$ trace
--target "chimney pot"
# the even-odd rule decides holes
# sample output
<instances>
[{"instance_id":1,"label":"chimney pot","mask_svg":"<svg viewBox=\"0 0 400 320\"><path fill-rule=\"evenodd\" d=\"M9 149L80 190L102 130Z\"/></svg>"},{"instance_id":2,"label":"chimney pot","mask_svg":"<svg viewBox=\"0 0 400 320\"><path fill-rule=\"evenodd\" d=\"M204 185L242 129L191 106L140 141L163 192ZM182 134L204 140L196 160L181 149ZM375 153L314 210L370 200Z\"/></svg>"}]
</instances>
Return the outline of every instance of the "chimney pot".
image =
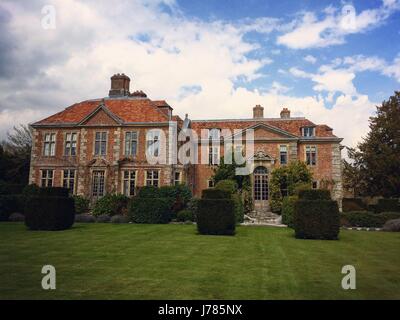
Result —
<instances>
[{"instance_id":1,"label":"chimney pot","mask_svg":"<svg viewBox=\"0 0 400 320\"><path fill-rule=\"evenodd\" d=\"M264 118L264 112L263 114L264 108L260 105L256 105L253 109L253 118Z\"/></svg>"},{"instance_id":2,"label":"chimney pot","mask_svg":"<svg viewBox=\"0 0 400 320\"><path fill-rule=\"evenodd\" d=\"M290 118L290 110L287 108L283 108L281 112L280 111L280 116L282 119L286 119Z\"/></svg>"},{"instance_id":3,"label":"chimney pot","mask_svg":"<svg viewBox=\"0 0 400 320\"><path fill-rule=\"evenodd\" d=\"M110 97L121 96L129 96L130 78L123 73L122 74L118 73L114 74L111 78L111 87L109 91L109 95Z\"/></svg>"}]
</instances>

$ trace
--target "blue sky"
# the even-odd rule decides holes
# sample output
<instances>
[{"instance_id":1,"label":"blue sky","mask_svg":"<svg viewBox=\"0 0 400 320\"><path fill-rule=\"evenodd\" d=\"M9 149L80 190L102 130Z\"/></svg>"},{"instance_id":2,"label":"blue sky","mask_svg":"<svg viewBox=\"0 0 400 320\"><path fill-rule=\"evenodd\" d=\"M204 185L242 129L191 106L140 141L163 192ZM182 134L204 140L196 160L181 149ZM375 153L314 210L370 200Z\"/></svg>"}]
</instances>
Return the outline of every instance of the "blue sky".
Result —
<instances>
[{"instance_id":1,"label":"blue sky","mask_svg":"<svg viewBox=\"0 0 400 320\"><path fill-rule=\"evenodd\" d=\"M28 2L20 0L3 0L0 4L0 90L0 139L15 124L32 122L59 111L78 101L106 96L109 89L109 78L114 73L123 72L131 77L131 91L142 90L152 99L165 99L173 106L174 112L182 117L187 113L193 119L232 118L250 118L253 105L260 104L265 108L265 117L277 117L283 107L289 108L294 116L304 116L315 122L332 126L335 134L344 138L343 144L354 146L368 132L368 117L373 114L376 105L400 89L400 0L325 1L207 0L137 0L129 1L33 0Z\"/></svg>"}]
</instances>

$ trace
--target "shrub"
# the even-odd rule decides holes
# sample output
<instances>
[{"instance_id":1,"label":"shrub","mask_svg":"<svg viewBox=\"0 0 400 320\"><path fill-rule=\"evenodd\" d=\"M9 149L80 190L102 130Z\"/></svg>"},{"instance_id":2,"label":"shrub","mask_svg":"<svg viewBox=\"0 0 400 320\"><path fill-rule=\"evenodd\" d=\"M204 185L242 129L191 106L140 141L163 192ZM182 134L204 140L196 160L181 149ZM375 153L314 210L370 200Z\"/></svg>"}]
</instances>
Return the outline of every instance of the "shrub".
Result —
<instances>
[{"instance_id":1,"label":"shrub","mask_svg":"<svg viewBox=\"0 0 400 320\"><path fill-rule=\"evenodd\" d=\"M40 191L39 194L45 196L50 197L54 196L55 197L69 197L69 190L68 188L58 187L45 187L43 188L39 188Z\"/></svg>"},{"instance_id":2,"label":"shrub","mask_svg":"<svg viewBox=\"0 0 400 320\"><path fill-rule=\"evenodd\" d=\"M233 194L238 191L238 186L235 180L226 180L222 180L218 182L215 186L215 189L217 189L225 191L231 194Z\"/></svg>"},{"instance_id":3,"label":"shrub","mask_svg":"<svg viewBox=\"0 0 400 320\"><path fill-rule=\"evenodd\" d=\"M160 188L159 189L159 197L164 198L169 198L174 199L174 201L172 207L172 212L176 214L179 211L185 208L187 205L192 196L192 194L190 190L187 186L183 184L178 184L180 185L168 186L164 186Z\"/></svg>"},{"instance_id":4,"label":"shrub","mask_svg":"<svg viewBox=\"0 0 400 320\"><path fill-rule=\"evenodd\" d=\"M351 212L346 212L341 214L341 223L343 226L354 227L371 227L380 228L389 220L400 218L400 213L396 212L387 212L376 214L371 212L361 211L355 211Z\"/></svg>"},{"instance_id":5,"label":"shrub","mask_svg":"<svg viewBox=\"0 0 400 320\"><path fill-rule=\"evenodd\" d=\"M177 213L177 220L183 222L190 221L194 221L193 216L193 212L189 210L185 209L186 210L182 210Z\"/></svg>"},{"instance_id":6,"label":"shrub","mask_svg":"<svg viewBox=\"0 0 400 320\"><path fill-rule=\"evenodd\" d=\"M382 229L384 231L396 232L400 232L400 219L394 219L386 221Z\"/></svg>"},{"instance_id":7,"label":"shrub","mask_svg":"<svg viewBox=\"0 0 400 320\"><path fill-rule=\"evenodd\" d=\"M376 211L377 213L386 212L400 212L400 206L399 201L400 200L392 198L394 199L379 199L377 204L376 207Z\"/></svg>"},{"instance_id":8,"label":"shrub","mask_svg":"<svg viewBox=\"0 0 400 320\"><path fill-rule=\"evenodd\" d=\"M201 200L198 198L193 198L188 202L187 209L188 210L192 212L193 220L194 221L196 221L196 217L198 209L198 202Z\"/></svg>"},{"instance_id":9,"label":"shrub","mask_svg":"<svg viewBox=\"0 0 400 320\"><path fill-rule=\"evenodd\" d=\"M6 183L8 182L0 181L0 195L6 195L21 194L25 186L24 184Z\"/></svg>"},{"instance_id":10,"label":"shrub","mask_svg":"<svg viewBox=\"0 0 400 320\"><path fill-rule=\"evenodd\" d=\"M377 205L375 204L368 204L367 207L367 211L373 213L377 213Z\"/></svg>"},{"instance_id":11,"label":"shrub","mask_svg":"<svg viewBox=\"0 0 400 320\"><path fill-rule=\"evenodd\" d=\"M12 213L9 217L9 221L12 222L23 222L25 219L24 215L20 213L16 212L14 213Z\"/></svg>"},{"instance_id":12,"label":"shrub","mask_svg":"<svg viewBox=\"0 0 400 320\"><path fill-rule=\"evenodd\" d=\"M338 236L340 228L340 222L337 202L330 200L301 200L296 201L294 207L294 226L296 238L309 239L318 239L333 240L338 239Z\"/></svg>"},{"instance_id":13,"label":"shrub","mask_svg":"<svg viewBox=\"0 0 400 320\"><path fill-rule=\"evenodd\" d=\"M174 199L168 198L146 198L136 197L131 200L129 204L128 213L131 220L136 223L140 223L159 224L166 223L170 222L171 218L171 208L173 204Z\"/></svg>"},{"instance_id":14,"label":"shrub","mask_svg":"<svg viewBox=\"0 0 400 320\"><path fill-rule=\"evenodd\" d=\"M39 196L40 194L40 187L35 184L31 184L26 186L25 186L22 192L22 195L26 198L28 198L32 196Z\"/></svg>"},{"instance_id":15,"label":"shrub","mask_svg":"<svg viewBox=\"0 0 400 320\"><path fill-rule=\"evenodd\" d=\"M89 214L77 214L75 217L75 222L84 223L92 223L96 222L96 218L93 215Z\"/></svg>"},{"instance_id":16,"label":"shrub","mask_svg":"<svg viewBox=\"0 0 400 320\"><path fill-rule=\"evenodd\" d=\"M325 189L301 189L303 190L299 190L298 195L300 200L331 200L331 198L330 191Z\"/></svg>"},{"instance_id":17,"label":"shrub","mask_svg":"<svg viewBox=\"0 0 400 320\"><path fill-rule=\"evenodd\" d=\"M242 223L244 220L244 205L241 197L240 194L235 193L233 194L232 195L232 199L234 203L234 211L235 219L236 223Z\"/></svg>"},{"instance_id":18,"label":"shrub","mask_svg":"<svg viewBox=\"0 0 400 320\"><path fill-rule=\"evenodd\" d=\"M212 199L206 198L200 200L198 205L197 224L197 228L200 234L219 235L233 235L235 232L235 226L236 224L234 210L234 203L232 199Z\"/></svg>"},{"instance_id":19,"label":"shrub","mask_svg":"<svg viewBox=\"0 0 400 320\"><path fill-rule=\"evenodd\" d=\"M90 201L84 197L79 195L74 195L73 197L74 201L76 214L81 214L85 213L89 211L89 207Z\"/></svg>"},{"instance_id":20,"label":"shrub","mask_svg":"<svg viewBox=\"0 0 400 320\"><path fill-rule=\"evenodd\" d=\"M101 223L105 223L110 222L110 216L106 214L102 214L96 217L96 222Z\"/></svg>"},{"instance_id":21,"label":"shrub","mask_svg":"<svg viewBox=\"0 0 400 320\"><path fill-rule=\"evenodd\" d=\"M0 221L8 221L11 214L11 213L18 212L23 212L24 206L24 200L22 195L0 195Z\"/></svg>"},{"instance_id":22,"label":"shrub","mask_svg":"<svg viewBox=\"0 0 400 320\"><path fill-rule=\"evenodd\" d=\"M297 196L288 196L290 197L285 197L283 198L282 207L282 223L286 225L291 228L295 227L294 226L293 218L294 214L294 205L298 198Z\"/></svg>"},{"instance_id":23,"label":"shrub","mask_svg":"<svg viewBox=\"0 0 400 320\"><path fill-rule=\"evenodd\" d=\"M231 198L231 194L230 193L226 191L213 188L208 188L210 189L204 189L202 192L202 199L227 199Z\"/></svg>"},{"instance_id":24,"label":"shrub","mask_svg":"<svg viewBox=\"0 0 400 320\"><path fill-rule=\"evenodd\" d=\"M137 197L144 198L160 197L160 189L156 187L152 186L144 186L138 189Z\"/></svg>"},{"instance_id":25,"label":"shrub","mask_svg":"<svg viewBox=\"0 0 400 320\"><path fill-rule=\"evenodd\" d=\"M111 216L123 213L123 210L127 208L129 198L124 195L120 194L107 194L96 201L93 207L92 214L95 216L97 216L105 214Z\"/></svg>"},{"instance_id":26,"label":"shrub","mask_svg":"<svg viewBox=\"0 0 400 320\"><path fill-rule=\"evenodd\" d=\"M366 206L361 198L343 198L342 203L342 208L343 212L357 211L361 211L366 210Z\"/></svg>"},{"instance_id":27,"label":"shrub","mask_svg":"<svg viewBox=\"0 0 400 320\"><path fill-rule=\"evenodd\" d=\"M118 223L116 224L125 223L129 223L130 220L128 216L126 215L114 215L113 217L112 215L110 222L113 223Z\"/></svg>"},{"instance_id":28,"label":"shrub","mask_svg":"<svg viewBox=\"0 0 400 320\"><path fill-rule=\"evenodd\" d=\"M74 202L72 198L51 196L41 196L37 197L31 197L27 202L25 208L25 223L30 230L62 230L70 228L74 224L75 213Z\"/></svg>"}]
</instances>

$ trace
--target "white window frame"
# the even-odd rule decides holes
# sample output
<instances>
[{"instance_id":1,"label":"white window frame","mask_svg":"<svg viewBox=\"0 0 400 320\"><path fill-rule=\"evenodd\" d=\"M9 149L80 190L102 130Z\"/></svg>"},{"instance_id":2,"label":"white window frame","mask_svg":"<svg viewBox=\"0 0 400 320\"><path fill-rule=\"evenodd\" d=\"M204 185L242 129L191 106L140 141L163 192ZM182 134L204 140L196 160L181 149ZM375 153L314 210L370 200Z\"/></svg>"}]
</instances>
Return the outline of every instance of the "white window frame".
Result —
<instances>
[{"instance_id":1,"label":"white window frame","mask_svg":"<svg viewBox=\"0 0 400 320\"><path fill-rule=\"evenodd\" d=\"M161 130L153 130L146 133L146 147L147 149L146 154L152 157L156 157L160 156L161 152L161 144L160 140L161 136Z\"/></svg>"},{"instance_id":2,"label":"white window frame","mask_svg":"<svg viewBox=\"0 0 400 320\"><path fill-rule=\"evenodd\" d=\"M40 172L40 180L41 178L40 185L42 187L52 187L54 186L54 182L55 170L53 169L41 169ZM46 172L46 176L44 177L43 178L43 173ZM51 176L50 177L49 172L51 172ZM43 186L43 181L45 181L44 185ZM51 181L51 184L49 184L49 181Z\"/></svg>"},{"instance_id":3,"label":"white window frame","mask_svg":"<svg viewBox=\"0 0 400 320\"><path fill-rule=\"evenodd\" d=\"M309 126L311 127L302 127L302 136L305 137L314 137L315 135L315 127L313 127ZM311 133L310 131L311 129Z\"/></svg>"},{"instance_id":4,"label":"white window frame","mask_svg":"<svg viewBox=\"0 0 400 320\"><path fill-rule=\"evenodd\" d=\"M281 165L285 165L288 164L288 145L279 145L279 162ZM283 164L282 159L282 154L285 153L286 157L286 160Z\"/></svg>"},{"instance_id":5,"label":"white window frame","mask_svg":"<svg viewBox=\"0 0 400 320\"><path fill-rule=\"evenodd\" d=\"M93 144L94 142L93 149L93 154L96 156L100 157L105 156L107 155L108 143L108 132L106 131L96 131L95 130ZM101 152L102 150L101 146L105 141L105 147L104 154ZM97 141L99 144L99 153L96 153L96 145ZM100 134L100 138L98 141L97 136L98 132ZM103 140L103 133L105 133L105 140Z\"/></svg>"},{"instance_id":6,"label":"white window frame","mask_svg":"<svg viewBox=\"0 0 400 320\"><path fill-rule=\"evenodd\" d=\"M220 161L220 146L218 145L216 146L209 146L208 149L208 161L209 165L219 165ZM217 150L216 152L214 151Z\"/></svg>"},{"instance_id":7,"label":"white window frame","mask_svg":"<svg viewBox=\"0 0 400 320\"><path fill-rule=\"evenodd\" d=\"M62 172L62 185L65 189L66 188L70 189L71 194L75 194L76 182L76 169L63 169ZM65 178L65 172L69 171L68 172L74 171L73 172L73 176L72 178L69 174L68 176L69 177ZM71 190L69 187L72 179L73 183L73 186ZM64 186L64 182L67 181L67 187Z\"/></svg>"},{"instance_id":8,"label":"white window frame","mask_svg":"<svg viewBox=\"0 0 400 320\"><path fill-rule=\"evenodd\" d=\"M121 189L122 187L121 193L128 197L135 196L136 194L137 183L138 175L138 171L134 169L123 169L122 172L122 180ZM132 178L131 174L134 173L133 184L133 194L131 194L132 192ZM126 194L125 183L127 183L128 187L128 194ZM125 177L125 173L127 172L128 174L128 178Z\"/></svg>"},{"instance_id":9,"label":"white window frame","mask_svg":"<svg viewBox=\"0 0 400 320\"><path fill-rule=\"evenodd\" d=\"M148 169L146 170L145 171L145 178L144 185L147 186L154 186L154 181L157 181L157 186L155 187L160 187L160 170L156 169ZM148 173L151 171L153 175L155 171L156 173L157 171L157 179L154 178L154 176L150 178L148 177ZM152 183L148 184L148 180L152 181L150 182Z\"/></svg>"},{"instance_id":10,"label":"white window frame","mask_svg":"<svg viewBox=\"0 0 400 320\"><path fill-rule=\"evenodd\" d=\"M125 131L124 138L124 155L129 156L136 156L138 153L139 139L139 135L138 131ZM132 142L135 141L136 143L135 153L133 155L132 152ZM129 133L131 137L128 141L127 136ZM136 135L135 139L132 138L133 134Z\"/></svg>"},{"instance_id":11,"label":"white window frame","mask_svg":"<svg viewBox=\"0 0 400 320\"><path fill-rule=\"evenodd\" d=\"M317 146L315 145L306 145L305 148L305 161L306 165L311 166L316 166L317 164ZM312 155L314 151L315 157L315 163L313 163L312 159ZM307 155L308 151L310 154L310 162L308 162Z\"/></svg>"},{"instance_id":12,"label":"white window frame","mask_svg":"<svg viewBox=\"0 0 400 320\"><path fill-rule=\"evenodd\" d=\"M64 138L64 155L67 156L76 156L77 154L77 147L78 133L76 132L66 132ZM75 153L73 154L72 155L72 151L74 148ZM67 153L67 149L68 147L68 151Z\"/></svg>"},{"instance_id":13,"label":"white window frame","mask_svg":"<svg viewBox=\"0 0 400 320\"><path fill-rule=\"evenodd\" d=\"M91 196L95 198L99 198L104 196L106 193L106 170L102 169L97 169L99 170L92 170L91 173ZM94 183L95 177L95 173L97 173L97 172L101 173L101 172L103 173L102 178L103 176L103 191L101 195L97 190L96 195L94 192L94 188L95 184ZM101 179L101 174L100 177ZM100 185L102 184L97 184Z\"/></svg>"},{"instance_id":14,"label":"white window frame","mask_svg":"<svg viewBox=\"0 0 400 320\"><path fill-rule=\"evenodd\" d=\"M43 145L43 155L46 156L55 156L56 146L56 133L54 132L48 132L44 134ZM49 137L48 139L46 138Z\"/></svg>"},{"instance_id":15,"label":"white window frame","mask_svg":"<svg viewBox=\"0 0 400 320\"><path fill-rule=\"evenodd\" d=\"M180 171L175 171L174 174L174 179L173 181L174 185L178 185L182 183L182 172ZM176 174L179 174L179 179L176 179Z\"/></svg>"}]
</instances>

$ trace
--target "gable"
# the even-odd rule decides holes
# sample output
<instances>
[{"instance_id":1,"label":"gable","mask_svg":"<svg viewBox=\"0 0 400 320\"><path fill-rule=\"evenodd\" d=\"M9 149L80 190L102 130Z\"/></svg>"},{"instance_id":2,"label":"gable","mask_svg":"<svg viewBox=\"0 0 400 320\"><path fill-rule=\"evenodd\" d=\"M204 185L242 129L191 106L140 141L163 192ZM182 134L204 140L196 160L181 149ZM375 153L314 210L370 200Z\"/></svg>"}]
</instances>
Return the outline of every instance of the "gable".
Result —
<instances>
[{"instance_id":1,"label":"gable","mask_svg":"<svg viewBox=\"0 0 400 320\"><path fill-rule=\"evenodd\" d=\"M81 123L81 125L90 125L94 126L96 125L103 126L112 125L110 126L118 125L118 122L114 119L101 108L100 108Z\"/></svg>"},{"instance_id":2,"label":"gable","mask_svg":"<svg viewBox=\"0 0 400 320\"><path fill-rule=\"evenodd\" d=\"M259 126L261 127L254 128L254 138L257 139L265 139L282 138L286 138L289 136L286 134L284 134L270 129L264 126Z\"/></svg>"}]
</instances>

